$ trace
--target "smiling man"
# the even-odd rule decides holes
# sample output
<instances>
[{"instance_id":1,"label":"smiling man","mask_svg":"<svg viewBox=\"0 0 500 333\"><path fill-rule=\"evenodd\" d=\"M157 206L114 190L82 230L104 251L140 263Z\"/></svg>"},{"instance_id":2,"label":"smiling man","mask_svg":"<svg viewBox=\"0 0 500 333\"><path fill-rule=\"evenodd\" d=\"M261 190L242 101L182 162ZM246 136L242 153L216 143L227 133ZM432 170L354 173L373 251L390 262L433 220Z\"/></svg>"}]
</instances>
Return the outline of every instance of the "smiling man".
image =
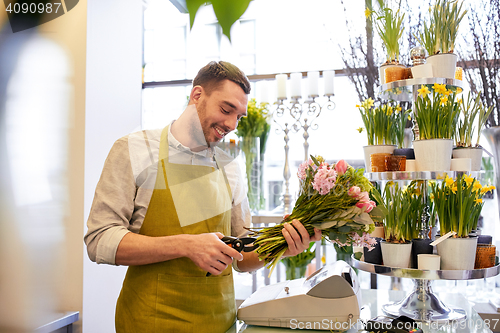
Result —
<instances>
[{"instance_id":1,"label":"smiling man","mask_svg":"<svg viewBox=\"0 0 500 333\"><path fill-rule=\"evenodd\" d=\"M221 61L210 63L201 69L194 81L188 106L179 118L163 129L133 133L116 141L107 158L95 195L88 223L88 231L85 238L90 259L98 263L129 266L117 304L115 321L117 332L225 332L234 323L236 314L232 273L232 267L240 271L251 271L263 266L255 252L241 254L219 240L225 235L244 236L251 220L244 183L237 163L215 145L237 127L239 118L246 116L250 85L244 74L232 64ZM284 256L293 256L304 251L311 241L319 240L321 236L318 230L312 238L297 219L282 230L289 247Z\"/></svg>"}]
</instances>

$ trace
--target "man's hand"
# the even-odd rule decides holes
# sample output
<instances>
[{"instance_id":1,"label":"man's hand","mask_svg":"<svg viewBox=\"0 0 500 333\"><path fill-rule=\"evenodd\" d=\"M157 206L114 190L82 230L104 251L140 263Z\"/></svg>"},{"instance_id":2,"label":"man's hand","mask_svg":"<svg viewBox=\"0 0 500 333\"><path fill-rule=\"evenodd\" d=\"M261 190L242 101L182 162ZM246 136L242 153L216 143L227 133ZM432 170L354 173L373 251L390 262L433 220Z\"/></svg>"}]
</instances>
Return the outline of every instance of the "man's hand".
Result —
<instances>
[{"instance_id":1,"label":"man's hand","mask_svg":"<svg viewBox=\"0 0 500 333\"><path fill-rule=\"evenodd\" d=\"M282 233L288 245L288 249L284 253L283 257L288 257L295 256L301 253L306 250L309 246L310 242L318 241L321 240L321 232L318 228L314 228L314 235L310 237L307 230L299 220L295 219L290 223L285 223L283 228Z\"/></svg>"},{"instance_id":2,"label":"man's hand","mask_svg":"<svg viewBox=\"0 0 500 333\"><path fill-rule=\"evenodd\" d=\"M214 233L208 233L196 235L191 235L188 247L186 250L186 256L194 262L197 266L213 275L220 275L232 262L233 258L239 260L243 260L243 255L220 240L225 236L218 232Z\"/></svg>"}]
</instances>

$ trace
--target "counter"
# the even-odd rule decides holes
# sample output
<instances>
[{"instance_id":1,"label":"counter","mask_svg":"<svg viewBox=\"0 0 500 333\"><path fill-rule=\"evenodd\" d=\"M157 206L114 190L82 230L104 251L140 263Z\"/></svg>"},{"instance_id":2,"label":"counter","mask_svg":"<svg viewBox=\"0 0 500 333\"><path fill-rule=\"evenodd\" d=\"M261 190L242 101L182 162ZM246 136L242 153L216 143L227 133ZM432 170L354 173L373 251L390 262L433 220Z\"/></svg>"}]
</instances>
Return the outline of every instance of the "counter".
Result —
<instances>
[{"instance_id":1,"label":"counter","mask_svg":"<svg viewBox=\"0 0 500 333\"><path fill-rule=\"evenodd\" d=\"M474 332L477 333L483 333L495 331L500 331L500 321L496 320L483 320L468 301L461 294L455 293L436 293L443 302L443 303L450 307L457 307L462 309L466 312L467 318L465 321L458 323L451 323L438 326L437 323L423 324L422 328L425 333L443 332L464 333ZM371 290L362 290L362 307L360 315L361 322L379 316L383 316L382 305L403 299L406 295L404 291L381 290ZM237 322L227 333L266 333L291 332L295 331L288 328L277 328L253 326L249 326L241 322ZM365 332L360 322L357 327L346 331L352 333ZM300 332L330 332L327 330L317 330L301 329ZM321 323L316 324L321 326Z\"/></svg>"}]
</instances>

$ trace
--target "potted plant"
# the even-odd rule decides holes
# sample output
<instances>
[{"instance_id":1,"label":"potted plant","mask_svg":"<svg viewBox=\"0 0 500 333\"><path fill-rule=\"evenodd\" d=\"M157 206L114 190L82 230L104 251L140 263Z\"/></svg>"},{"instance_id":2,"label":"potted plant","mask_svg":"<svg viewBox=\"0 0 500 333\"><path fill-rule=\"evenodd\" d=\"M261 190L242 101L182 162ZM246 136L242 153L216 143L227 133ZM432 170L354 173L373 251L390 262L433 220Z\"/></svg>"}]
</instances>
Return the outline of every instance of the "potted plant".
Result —
<instances>
[{"instance_id":1,"label":"potted plant","mask_svg":"<svg viewBox=\"0 0 500 333\"><path fill-rule=\"evenodd\" d=\"M430 183L431 191L431 200L433 200L435 209L439 220L440 232L441 236L453 231L455 235L441 242L437 246L438 253L441 257L441 269L445 269L454 270L458 269L465 270L470 270L474 269L474 265L477 242L477 237L469 237L471 231L477 227L478 220L483 206L483 202L482 198L485 193L494 189L494 186L488 186L484 187L474 178L468 175L464 175L453 179L447 176L440 184L434 183Z\"/></svg>"},{"instance_id":2,"label":"potted plant","mask_svg":"<svg viewBox=\"0 0 500 333\"><path fill-rule=\"evenodd\" d=\"M376 29L381 39L386 52L386 61L379 69L380 80L382 84L398 80L404 79L405 71L405 66L399 63L399 41L404 31L404 26L402 25L405 15L400 13L399 9L395 11L387 7L384 0L378 0L378 4L379 8L378 12L369 8L369 13L376 15Z\"/></svg>"},{"instance_id":3,"label":"potted plant","mask_svg":"<svg viewBox=\"0 0 500 333\"><path fill-rule=\"evenodd\" d=\"M403 205L408 212L406 216L409 224L415 227L409 231L412 241L411 263L413 268L417 268L418 261L417 263L418 254L433 254L433 247L429 244L433 241L428 236L431 227L434 227L436 218L432 202L427 202L424 197L426 194L423 189L423 181L412 181L408 186L404 187L402 192L403 200L402 198ZM422 220L428 217L427 221Z\"/></svg>"},{"instance_id":4,"label":"potted plant","mask_svg":"<svg viewBox=\"0 0 500 333\"><path fill-rule=\"evenodd\" d=\"M362 105L357 105L365 127L357 130L360 132L366 131L368 142L368 146L364 146L365 166L365 171L386 171L383 169L379 170L372 169L370 160L371 154L382 153L391 154L397 146L402 147L404 139L404 131L409 112L408 110L403 110L400 105L394 102L390 102L378 103L377 107L373 99L369 98L360 104Z\"/></svg>"},{"instance_id":5,"label":"potted plant","mask_svg":"<svg viewBox=\"0 0 500 333\"><path fill-rule=\"evenodd\" d=\"M461 116L458 122L458 125L455 137L456 137L456 147L453 151L453 158L471 158L471 171L479 171L481 168L481 161L483 149L479 144L480 137L482 129L492 110L492 107L486 109L480 99L481 95L479 93L474 100L469 92L467 99L460 103ZM472 143L472 139L474 132L476 121L477 118L477 140L474 146Z\"/></svg>"},{"instance_id":6,"label":"potted plant","mask_svg":"<svg viewBox=\"0 0 500 333\"><path fill-rule=\"evenodd\" d=\"M450 170L453 144L452 140L454 136L459 114L459 103L456 99L456 92L447 89L445 84L435 84L432 87L432 93L427 85L422 85L418 91L418 95L415 104L414 118L418 126L419 136L419 140L413 141L416 161L418 171L446 171Z\"/></svg>"},{"instance_id":7,"label":"potted plant","mask_svg":"<svg viewBox=\"0 0 500 333\"><path fill-rule=\"evenodd\" d=\"M410 265L411 251L412 245L411 241L415 236L416 231L417 233L416 221L409 218L410 211L404 189L399 186L399 184L389 181L386 185L383 193L385 206L388 211L384 221L385 231L385 241L381 242L382 257L385 266L404 268L408 268Z\"/></svg>"},{"instance_id":8,"label":"potted plant","mask_svg":"<svg viewBox=\"0 0 500 333\"><path fill-rule=\"evenodd\" d=\"M248 103L247 112L247 116L240 119L235 134L241 139L240 143L240 147L244 154L245 160L248 191L248 198L251 210L255 213L264 208L263 182L264 156L266 144L270 129L270 114L268 108L269 103L263 103L257 104L256 100L252 98Z\"/></svg>"},{"instance_id":9,"label":"potted plant","mask_svg":"<svg viewBox=\"0 0 500 333\"><path fill-rule=\"evenodd\" d=\"M421 42L423 46L428 47L429 56L426 61L432 65L434 77L455 78L456 65L457 61L457 55L453 53L455 48L455 43L458 32L459 24L468 10L462 10L463 2L446 0L437 0L434 6L432 6L430 11L431 15L428 31L424 31L424 36L421 35ZM424 24L424 29L428 27Z\"/></svg>"},{"instance_id":10,"label":"potted plant","mask_svg":"<svg viewBox=\"0 0 500 333\"><path fill-rule=\"evenodd\" d=\"M305 277L307 269L307 267L315 257L316 251L311 249L315 244L315 242L311 242L308 248L303 252L293 257L287 257L282 259L281 261L284 265L286 269L286 279L291 280Z\"/></svg>"}]
</instances>

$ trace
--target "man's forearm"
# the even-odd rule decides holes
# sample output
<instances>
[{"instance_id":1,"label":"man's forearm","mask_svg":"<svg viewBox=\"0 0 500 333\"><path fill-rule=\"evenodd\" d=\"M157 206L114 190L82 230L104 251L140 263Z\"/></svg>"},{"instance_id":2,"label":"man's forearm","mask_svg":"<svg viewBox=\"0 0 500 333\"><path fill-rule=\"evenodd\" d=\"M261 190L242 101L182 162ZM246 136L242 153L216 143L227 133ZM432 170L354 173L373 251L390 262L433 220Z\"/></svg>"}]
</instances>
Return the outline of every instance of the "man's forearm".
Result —
<instances>
[{"instance_id":1,"label":"man's forearm","mask_svg":"<svg viewBox=\"0 0 500 333\"><path fill-rule=\"evenodd\" d=\"M158 237L151 237L129 232L123 238L118 246L115 259L115 263L118 265L143 265L165 261L185 256L181 251L186 247L185 235L181 235Z\"/></svg>"}]
</instances>

